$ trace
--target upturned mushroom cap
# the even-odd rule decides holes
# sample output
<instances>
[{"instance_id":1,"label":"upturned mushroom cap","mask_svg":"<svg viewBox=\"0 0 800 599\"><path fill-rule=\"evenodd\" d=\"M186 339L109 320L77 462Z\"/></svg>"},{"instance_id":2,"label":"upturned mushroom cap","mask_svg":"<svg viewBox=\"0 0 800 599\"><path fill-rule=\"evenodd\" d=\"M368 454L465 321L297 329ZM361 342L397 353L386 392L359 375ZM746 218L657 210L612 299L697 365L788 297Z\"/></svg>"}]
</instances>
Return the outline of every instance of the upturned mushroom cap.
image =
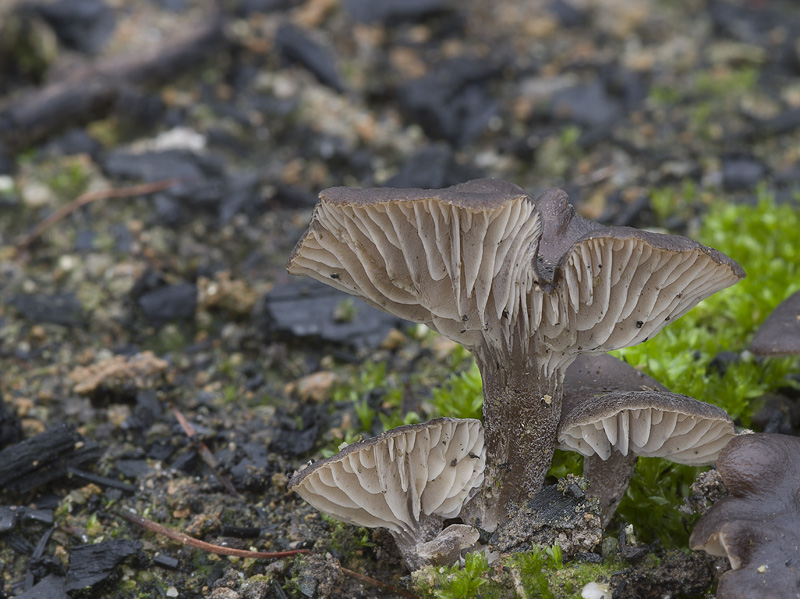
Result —
<instances>
[{"instance_id":1,"label":"upturned mushroom cap","mask_svg":"<svg viewBox=\"0 0 800 599\"><path fill-rule=\"evenodd\" d=\"M696 524L689 541L690 548L729 558L732 569L721 576L717 593L718 599L749 599L755 597L767 599L782 599L800 596L800 468L800 438L776 434L745 434L733 439L719 455L717 467L730 494L711 507Z\"/></svg>"},{"instance_id":2,"label":"upturned mushroom cap","mask_svg":"<svg viewBox=\"0 0 800 599\"><path fill-rule=\"evenodd\" d=\"M637 344L649 339L671 321L680 317L703 299L743 278L746 274L737 263L721 253L685 237L655 233L627 227L609 227L588 221L575 213L565 192L559 189L551 189L542 194L535 202L542 216L543 231L535 264L538 282L546 291L541 305L534 302L534 322L540 323L539 332L550 350L568 360L576 353L606 352Z\"/></svg>"},{"instance_id":3,"label":"upturned mushroom cap","mask_svg":"<svg viewBox=\"0 0 800 599\"><path fill-rule=\"evenodd\" d=\"M518 186L498 180L484 178L441 190L375 188L371 189L333 188L322 191L310 226L291 254L287 266L290 273L310 276L363 299L378 308L405 319L427 325L468 348L475 348L487 335L496 343L508 342L508 326L500 326L500 319L515 319L522 306L520 297L532 283L531 252L542 230L532 200Z\"/></svg>"},{"instance_id":4,"label":"upturned mushroom cap","mask_svg":"<svg viewBox=\"0 0 800 599\"><path fill-rule=\"evenodd\" d=\"M722 409L686 396L662 391L622 391L575 399L565 396L563 413L558 432L558 447L578 452L585 456L596 455L606 461L614 449L624 456L662 457L678 463L693 465L713 464L721 450L735 435L735 429L729 415Z\"/></svg>"},{"instance_id":5,"label":"upturned mushroom cap","mask_svg":"<svg viewBox=\"0 0 800 599\"><path fill-rule=\"evenodd\" d=\"M567 407L566 414L571 412L570 407L585 402L591 402L596 397L613 392L628 391L657 391L668 392L669 390L653 378L642 373L623 361L607 354L579 355L567 370L564 381L564 402ZM622 499L634 473L637 457L633 451L625 455L612 448L611 455L602 457L597 455L585 456L583 464L583 476L590 484L588 494L597 498L599 502L601 520L604 526L610 522L617 507Z\"/></svg>"},{"instance_id":6,"label":"upturned mushroom cap","mask_svg":"<svg viewBox=\"0 0 800 599\"><path fill-rule=\"evenodd\" d=\"M770 314L757 331L751 343L750 350L755 354L765 356L779 356L800 355L800 290L780 303L776 309Z\"/></svg>"},{"instance_id":7,"label":"upturned mushroom cap","mask_svg":"<svg viewBox=\"0 0 800 599\"><path fill-rule=\"evenodd\" d=\"M603 352L643 342L706 297L744 277L740 266L724 255L687 238L595 224L576 215L565 192L552 188L533 201L517 185L485 178L442 190L333 188L323 191L308 231L297 244L287 264L290 273L308 275L354 295L391 314L425 324L472 350L487 347L503 354L534 351L546 375L566 367L577 353Z\"/></svg>"},{"instance_id":8,"label":"upturned mushroom cap","mask_svg":"<svg viewBox=\"0 0 800 599\"><path fill-rule=\"evenodd\" d=\"M398 427L379 436L351 444L334 456L315 462L293 476L287 485L314 507L338 519L358 526L387 528L398 538L411 545L425 541L440 530L442 520L458 516L464 503L476 493L483 481L485 455L482 422L472 419L439 418L425 423ZM437 519L438 526L432 532L426 522L431 517Z\"/></svg>"}]
</instances>

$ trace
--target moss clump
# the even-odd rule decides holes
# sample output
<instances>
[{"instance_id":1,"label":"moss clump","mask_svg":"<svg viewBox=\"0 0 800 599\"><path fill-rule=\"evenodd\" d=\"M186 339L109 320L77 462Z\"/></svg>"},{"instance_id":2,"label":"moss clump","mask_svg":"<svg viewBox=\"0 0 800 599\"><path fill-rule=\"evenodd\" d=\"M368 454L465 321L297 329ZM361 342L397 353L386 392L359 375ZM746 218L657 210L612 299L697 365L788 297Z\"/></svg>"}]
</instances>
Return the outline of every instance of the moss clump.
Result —
<instances>
[{"instance_id":1,"label":"moss clump","mask_svg":"<svg viewBox=\"0 0 800 599\"><path fill-rule=\"evenodd\" d=\"M546 548L540 547L528 552L520 553L504 558L498 563L490 566L482 552L466 555L464 566L438 567L432 566L416 572L413 576L416 589L422 596L440 599L470 598L485 599L513 596L534 599L580 599L582 588L590 582L607 583L613 574L624 567L622 563L610 560L603 563L564 563L559 546Z\"/></svg>"},{"instance_id":2,"label":"moss clump","mask_svg":"<svg viewBox=\"0 0 800 599\"><path fill-rule=\"evenodd\" d=\"M769 391L793 384L786 376L800 369L800 360L791 358L759 360L745 353L722 368L714 367L712 361L722 350L740 354L746 349L757 327L783 299L800 288L800 250L795 235L800 228L800 213L793 204L777 204L771 195L761 190L756 205L723 203L712 203L700 229L693 236L706 245L716 248L740 263L749 275L743 281L705 300L684 317L664 329L654 340L615 352L619 357L657 379L672 390L722 407L743 426L749 426L754 399ZM638 461L637 472L617 512L623 520L634 523L646 542L659 537L666 546L686 545L691 526L677 509L699 470L655 459L644 459Z\"/></svg>"}]
</instances>

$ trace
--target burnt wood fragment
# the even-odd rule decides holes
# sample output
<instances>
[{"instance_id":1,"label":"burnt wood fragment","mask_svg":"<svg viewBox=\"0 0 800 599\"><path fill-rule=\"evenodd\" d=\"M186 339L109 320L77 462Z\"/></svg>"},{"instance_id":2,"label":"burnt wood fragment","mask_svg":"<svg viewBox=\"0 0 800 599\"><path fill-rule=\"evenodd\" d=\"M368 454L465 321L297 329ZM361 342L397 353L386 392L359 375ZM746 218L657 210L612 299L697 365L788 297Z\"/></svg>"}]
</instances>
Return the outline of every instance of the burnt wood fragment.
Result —
<instances>
[{"instance_id":1,"label":"burnt wood fragment","mask_svg":"<svg viewBox=\"0 0 800 599\"><path fill-rule=\"evenodd\" d=\"M62 424L0 451L0 488L14 492L27 492L66 475L68 466L78 466L84 463L95 460L101 455L102 451L98 445L87 441L70 426L66 424Z\"/></svg>"}]
</instances>

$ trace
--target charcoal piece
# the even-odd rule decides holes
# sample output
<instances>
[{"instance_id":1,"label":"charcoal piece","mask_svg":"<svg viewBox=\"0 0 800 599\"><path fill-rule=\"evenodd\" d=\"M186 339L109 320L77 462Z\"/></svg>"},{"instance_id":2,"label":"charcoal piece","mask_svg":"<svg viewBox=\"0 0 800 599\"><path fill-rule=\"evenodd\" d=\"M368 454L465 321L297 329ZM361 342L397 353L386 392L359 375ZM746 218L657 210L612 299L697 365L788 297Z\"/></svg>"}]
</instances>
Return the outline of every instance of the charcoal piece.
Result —
<instances>
[{"instance_id":1,"label":"charcoal piece","mask_svg":"<svg viewBox=\"0 0 800 599\"><path fill-rule=\"evenodd\" d=\"M113 489L123 492L132 493L136 491L136 487L118 480L84 471L74 467L68 466L67 471L73 478L77 478L87 482L92 483L104 488Z\"/></svg>"},{"instance_id":2,"label":"charcoal piece","mask_svg":"<svg viewBox=\"0 0 800 599\"><path fill-rule=\"evenodd\" d=\"M263 14L273 12L286 10L301 3L300 0L238 0L233 4L236 8L236 13L242 16L247 16L253 14Z\"/></svg>"},{"instance_id":3,"label":"charcoal piece","mask_svg":"<svg viewBox=\"0 0 800 599\"><path fill-rule=\"evenodd\" d=\"M330 49L323 48L304 31L286 22L279 27L275 39L276 46L283 56L291 62L299 64L308 70L323 84L341 93L346 91L331 57Z\"/></svg>"},{"instance_id":4,"label":"charcoal piece","mask_svg":"<svg viewBox=\"0 0 800 599\"><path fill-rule=\"evenodd\" d=\"M18 151L45 137L76 123L85 123L97 118L103 118L116 108L119 96L132 86L169 81L212 53L216 53L223 38L220 18L215 15L194 27L187 27L186 32L173 35L167 43L155 46L132 56L114 56L97 61L83 68L75 69L68 79L63 78L20 96L0 110L0 142L10 151Z\"/></svg>"},{"instance_id":5,"label":"charcoal piece","mask_svg":"<svg viewBox=\"0 0 800 599\"><path fill-rule=\"evenodd\" d=\"M0 534L10 531L15 527L18 517L17 508L12 506L0 506Z\"/></svg>"},{"instance_id":6,"label":"charcoal piece","mask_svg":"<svg viewBox=\"0 0 800 599\"><path fill-rule=\"evenodd\" d=\"M492 116L498 112L500 106L491 96L486 85L488 80L501 76L503 65L497 61L462 57L458 57L443 62L427 75L407 82L400 87L397 98L401 111L410 119L420 124L427 134L433 138L446 140L456 146L464 145L482 133Z\"/></svg>"},{"instance_id":7,"label":"charcoal piece","mask_svg":"<svg viewBox=\"0 0 800 599\"><path fill-rule=\"evenodd\" d=\"M269 446L271 451L284 455L295 456L302 455L310 451L313 447L319 432L319 425L315 423L303 430L294 430L278 429L274 438Z\"/></svg>"},{"instance_id":8,"label":"charcoal piece","mask_svg":"<svg viewBox=\"0 0 800 599\"><path fill-rule=\"evenodd\" d=\"M219 218L220 224L227 224L237 214L241 212L246 212L260 200L260 195L259 190L260 180L258 176L253 174L247 174L230 178L232 179L227 182L225 193L219 208Z\"/></svg>"},{"instance_id":9,"label":"charcoal piece","mask_svg":"<svg viewBox=\"0 0 800 599\"><path fill-rule=\"evenodd\" d=\"M447 187L468 181L479 175L475 169L460 164L456 161L453 151L443 143L425 147L406 161L398 173L385 182L384 187L401 188L412 188L435 189Z\"/></svg>"},{"instance_id":10,"label":"charcoal piece","mask_svg":"<svg viewBox=\"0 0 800 599\"><path fill-rule=\"evenodd\" d=\"M565 27L579 27L585 25L588 20L588 16L587 12L576 7L571 3L564 0L553 0L549 6L550 13L554 15L561 25Z\"/></svg>"},{"instance_id":11,"label":"charcoal piece","mask_svg":"<svg viewBox=\"0 0 800 599\"><path fill-rule=\"evenodd\" d=\"M620 102L611 97L600 80L596 80L589 83L574 86L555 93L551 99L550 112L553 117L583 126L588 129L581 138L580 143L585 146L598 141L609 134L612 125L624 115Z\"/></svg>"},{"instance_id":12,"label":"charcoal piece","mask_svg":"<svg viewBox=\"0 0 800 599\"><path fill-rule=\"evenodd\" d=\"M146 459L119 459L115 462L115 466L120 473L127 479L135 480L143 477L151 471L151 468Z\"/></svg>"},{"instance_id":13,"label":"charcoal piece","mask_svg":"<svg viewBox=\"0 0 800 599\"><path fill-rule=\"evenodd\" d=\"M147 457L154 460L165 461L171 457L175 450L175 446L173 446L169 440L162 440L157 442L152 443L148 450Z\"/></svg>"},{"instance_id":14,"label":"charcoal piece","mask_svg":"<svg viewBox=\"0 0 800 599\"><path fill-rule=\"evenodd\" d=\"M314 194L296 187L285 185L277 184L274 192L269 201L275 202L281 206L292 208L313 208L317 202L317 198Z\"/></svg>"},{"instance_id":15,"label":"charcoal piece","mask_svg":"<svg viewBox=\"0 0 800 599\"><path fill-rule=\"evenodd\" d=\"M189 180L198 180L203 179L208 175L212 176L219 175L219 166L214 159L188 150L180 149L135 153L124 150L115 150L110 152L103 165L105 172L113 178L138 179L151 182L174 178Z\"/></svg>"},{"instance_id":16,"label":"charcoal piece","mask_svg":"<svg viewBox=\"0 0 800 599\"><path fill-rule=\"evenodd\" d=\"M46 294L42 293L28 294L24 293L13 295L9 303L17 309L25 319L35 323L47 323L70 327L82 324L84 320L80 302L73 293L67 292L66 293Z\"/></svg>"},{"instance_id":17,"label":"charcoal piece","mask_svg":"<svg viewBox=\"0 0 800 599\"><path fill-rule=\"evenodd\" d=\"M114 11L101 0L60 0L56 2L35 4L31 7L52 27L59 41L68 48L89 54L95 53L101 50L113 33L115 26L115 18Z\"/></svg>"},{"instance_id":18,"label":"charcoal piece","mask_svg":"<svg viewBox=\"0 0 800 599\"><path fill-rule=\"evenodd\" d=\"M449 9L451 5L451 0L344 0L344 5L350 16L355 21L366 23L373 23L380 22L388 26L402 22L417 21L429 16L443 12Z\"/></svg>"},{"instance_id":19,"label":"charcoal piece","mask_svg":"<svg viewBox=\"0 0 800 599\"><path fill-rule=\"evenodd\" d=\"M48 143L46 147L46 151L53 154L66 156L80 154L86 154L92 157L93 159L97 159L102 149L102 144L88 134L85 129L77 128L73 128L58 136Z\"/></svg>"},{"instance_id":20,"label":"charcoal piece","mask_svg":"<svg viewBox=\"0 0 800 599\"><path fill-rule=\"evenodd\" d=\"M65 577L54 575L49 575L42 579L32 587L23 593L16 595L16 599L71 599L67 593L65 587Z\"/></svg>"},{"instance_id":21,"label":"charcoal piece","mask_svg":"<svg viewBox=\"0 0 800 599\"><path fill-rule=\"evenodd\" d=\"M25 520L32 520L48 524L53 524L53 511L48 509L39 509L22 506L0 506L0 533L4 533L13 529L18 522Z\"/></svg>"},{"instance_id":22,"label":"charcoal piece","mask_svg":"<svg viewBox=\"0 0 800 599\"><path fill-rule=\"evenodd\" d=\"M158 566L169 569L173 570L177 569L180 563L178 559L170 555L162 553L157 553L153 558L153 563Z\"/></svg>"},{"instance_id":23,"label":"charcoal piece","mask_svg":"<svg viewBox=\"0 0 800 599\"><path fill-rule=\"evenodd\" d=\"M162 287L146 293L139 298L138 302L148 320L157 327L173 320L190 320L194 318L197 305L197 289L195 285L190 283L181 283Z\"/></svg>"},{"instance_id":24,"label":"charcoal piece","mask_svg":"<svg viewBox=\"0 0 800 599\"><path fill-rule=\"evenodd\" d=\"M314 281L298 280L274 288L265 298L263 307L267 327L271 332L286 333L303 338L319 338L326 341L363 348L377 348L392 328L397 328L406 322L371 307L361 300ZM347 318L341 318L341 313L346 313Z\"/></svg>"},{"instance_id":25,"label":"charcoal piece","mask_svg":"<svg viewBox=\"0 0 800 599\"><path fill-rule=\"evenodd\" d=\"M239 459L234 465L228 467L228 471L233 479L236 488L245 488L256 491L267 486L272 475L276 472L276 467L268 460L270 452L263 442L249 441L241 446L244 456L239 452L226 459L222 451L215 454L221 463L227 463L234 459Z\"/></svg>"},{"instance_id":26,"label":"charcoal piece","mask_svg":"<svg viewBox=\"0 0 800 599\"><path fill-rule=\"evenodd\" d=\"M158 420L163 416L163 410L161 404L153 390L146 389L138 391L136 395L136 405L132 414L126 421L124 425L126 428L136 430L147 430Z\"/></svg>"},{"instance_id":27,"label":"charcoal piece","mask_svg":"<svg viewBox=\"0 0 800 599\"><path fill-rule=\"evenodd\" d=\"M259 538L262 530L258 527L243 527L224 525L223 524L221 532L222 536L245 539Z\"/></svg>"},{"instance_id":28,"label":"charcoal piece","mask_svg":"<svg viewBox=\"0 0 800 599\"><path fill-rule=\"evenodd\" d=\"M753 189L766 176L767 172L766 166L763 163L751 156L743 155L737 155L724 157L722 161L722 179L723 187L726 191L749 190Z\"/></svg>"},{"instance_id":29,"label":"charcoal piece","mask_svg":"<svg viewBox=\"0 0 800 599\"><path fill-rule=\"evenodd\" d=\"M559 485L552 485L545 488L512 514L508 521L498 527L490 540L490 549L504 553L515 551L526 551L537 545L549 546L555 543L555 539L562 535L577 539L589 539L594 537L598 542L602 537L597 500L587 498L583 492L575 493L572 484L564 490L559 489ZM584 551L577 543L573 550ZM562 547L567 555L570 551L568 547Z\"/></svg>"},{"instance_id":30,"label":"charcoal piece","mask_svg":"<svg viewBox=\"0 0 800 599\"><path fill-rule=\"evenodd\" d=\"M188 473L191 473L195 465L198 455L197 451L190 449L181 454L170 464L170 468L174 470L181 470Z\"/></svg>"},{"instance_id":31,"label":"charcoal piece","mask_svg":"<svg viewBox=\"0 0 800 599\"><path fill-rule=\"evenodd\" d=\"M0 451L0 488L18 492L26 492L66 475L68 466L76 466L97 459L102 451L96 444L88 442L67 424L61 424L35 436Z\"/></svg>"},{"instance_id":32,"label":"charcoal piece","mask_svg":"<svg viewBox=\"0 0 800 599\"><path fill-rule=\"evenodd\" d=\"M128 540L118 540L74 547L70 550L69 567L66 580L65 588L68 592L94 586L108 579L113 573L118 564L141 549L141 542Z\"/></svg>"}]
</instances>

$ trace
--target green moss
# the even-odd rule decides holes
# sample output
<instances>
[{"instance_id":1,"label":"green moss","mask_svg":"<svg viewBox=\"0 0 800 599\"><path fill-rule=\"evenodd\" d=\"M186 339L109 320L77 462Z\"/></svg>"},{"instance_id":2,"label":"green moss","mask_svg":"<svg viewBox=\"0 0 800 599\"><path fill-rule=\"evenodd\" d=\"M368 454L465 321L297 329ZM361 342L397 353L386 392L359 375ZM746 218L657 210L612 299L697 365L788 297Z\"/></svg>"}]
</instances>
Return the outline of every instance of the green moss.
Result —
<instances>
[{"instance_id":1,"label":"green moss","mask_svg":"<svg viewBox=\"0 0 800 599\"><path fill-rule=\"evenodd\" d=\"M794 358L759 360L745 353L739 361L727 366L724 373L710 367L712 359L721 351L744 352L758 326L783 299L800 288L800 250L795 235L800 228L800 214L792 204L776 204L770 195L760 190L757 205L717 203L711 205L695 238L737 260L748 274L745 280L705 300L684 317L664 329L656 338L642 344L615 352L619 357L657 379L675 392L682 393L724 408L743 426L749 426L754 406L753 400L767 392L792 383L786 376L800 369L800 360ZM676 510L698 470L659 460L639 460L637 473L617 513L623 520L634 523L645 541L658 537L669 547L686 544L690 527Z\"/></svg>"},{"instance_id":2,"label":"green moss","mask_svg":"<svg viewBox=\"0 0 800 599\"><path fill-rule=\"evenodd\" d=\"M624 564L609 559L602 563L563 563L560 547L554 546L547 548L541 547L529 552L518 553L504 558L497 564L490 566L482 552L466 555L464 566L438 567L432 566L413 573L413 579L416 590L423 598L450 599L484 599L514 596L532 599L580 599L581 589L590 582L606 583L613 574L623 568Z\"/></svg>"},{"instance_id":3,"label":"green moss","mask_svg":"<svg viewBox=\"0 0 800 599\"><path fill-rule=\"evenodd\" d=\"M490 581L491 570L485 556L481 553L471 553L466 556L464 566L438 567L430 567L414 573L414 581L419 591L426 597L434 597L438 599L458 599L475 598L486 599L500 596L498 586Z\"/></svg>"},{"instance_id":4,"label":"green moss","mask_svg":"<svg viewBox=\"0 0 800 599\"><path fill-rule=\"evenodd\" d=\"M76 197L85 190L89 180L89 174L83 163L79 160L73 159L68 159L61 168L46 181L50 188L60 197L70 200Z\"/></svg>"},{"instance_id":5,"label":"green moss","mask_svg":"<svg viewBox=\"0 0 800 599\"><path fill-rule=\"evenodd\" d=\"M462 373L454 375L447 381L443 387L433 390L433 398L432 403L437 415L461 418L481 418L483 400L481 375L477 365L473 360L468 370Z\"/></svg>"}]
</instances>

